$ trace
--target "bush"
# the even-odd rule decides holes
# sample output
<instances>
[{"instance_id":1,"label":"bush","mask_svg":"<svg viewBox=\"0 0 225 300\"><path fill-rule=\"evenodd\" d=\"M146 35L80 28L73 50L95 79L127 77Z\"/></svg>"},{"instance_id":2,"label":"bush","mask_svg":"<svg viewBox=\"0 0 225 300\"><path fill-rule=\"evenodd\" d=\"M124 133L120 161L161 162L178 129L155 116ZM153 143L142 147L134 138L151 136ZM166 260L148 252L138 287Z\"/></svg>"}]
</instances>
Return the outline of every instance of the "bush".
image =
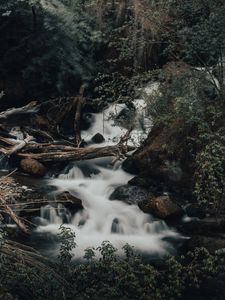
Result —
<instances>
[{"instance_id":1,"label":"bush","mask_svg":"<svg viewBox=\"0 0 225 300\"><path fill-rule=\"evenodd\" d=\"M179 259L172 257L165 260L164 263L157 265L150 263L144 262L140 256L136 254L133 248L128 245L124 245L124 256L119 256L115 247L108 242L103 242L101 246L96 249L86 249L83 261L71 261L72 255L68 255L75 245L74 238L74 234L67 228L61 227L61 240L63 241L60 254L62 258L59 262L54 262L46 261L44 266L34 259L31 261L24 259L22 255L20 261L14 259L20 252L11 253L11 258L5 255L1 248L0 262L1 266L0 270L2 290L7 291L10 299L89 299L152 299L156 300L181 299L198 299L200 290L204 299L213 299L210 297L216 297L220 291L209 286L206 294L202 289L203 285L217 276L225 272L225 251L221 250L212 255L208 253L205 249L197 249L193 252ZM65 267L65 260L67 267L62 269L61 261ZM12 298L9 293L15 298Z\"/></svg>"},{"instance_id":2,"label":"bush","mask_svg":"<svg viewBox=\"0 0 225 300\"><path fill-rule=\"evenodd\" d=\"M29 97L35 95L36 97L61 94L71 94L78 90L81 83L91 80L96 70L96 63L94 59L95 48L100 42L95 18L87 10L85 5L82 0L68 1L35 1L27 0L23 1L15 0L11 1L3 0L0 5L0 44L1 42L0 54L2 58L0 64L0 76L3 81L14 80L17 82L23 82L24 87L30 93Z\"/></svg>"},{"instance_id":3,"label":"bush","mask_svg":"<svg viewBox=\"0 0 225 300\"><path fill-rule=\"evenodd\" d=\"M224 149L225 151L225 127L223 121L225 117L224 108L224 99L223 90L217 88L209 75L207 71L192 70L190 68L181 74L174 76L170 82L162 81L158 92L146 98L149 114L155 125L166 127L173 126L179 119L179 126L176 130L176 139L169 141L165 148L170 155L179 159L183 169L189 170L189 176L194 178L193 197L196 197L200 205L207 211L210 207L211 213L220 212L224 212L225 164Z\"/></svg>"},{"instance_id":4,"label":"bush","mask_svg":"<svg viewBox=\"0 0 225 300\"><path fill-rule=\"evenodd\" d=\"M208 0L204 1L198 0L186 0L182 1L176 0L171 0L171 9L172 27L167 37L169 46L167 50L169 51L171 55L176 56L185 61L193 65L205 66L214 64L222 59L225 47L225 12L224 1L220 0Z\"/></svg>"}]
</instances>

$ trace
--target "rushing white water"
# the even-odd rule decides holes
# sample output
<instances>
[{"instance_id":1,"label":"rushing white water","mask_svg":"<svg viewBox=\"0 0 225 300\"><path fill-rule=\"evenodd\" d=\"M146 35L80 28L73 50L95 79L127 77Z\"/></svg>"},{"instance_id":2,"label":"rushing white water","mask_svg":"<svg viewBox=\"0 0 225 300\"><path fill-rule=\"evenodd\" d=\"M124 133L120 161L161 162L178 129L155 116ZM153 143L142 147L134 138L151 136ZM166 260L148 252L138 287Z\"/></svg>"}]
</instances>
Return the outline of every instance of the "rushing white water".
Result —
<instances>
[{"instance_id":1,"label":"rushing white water","mask_svg":"<svg viewBox=\"0 0 225 300\"><path fill-rule=\"evenodd\" d=\"M66 191L82 200L84 209L78 212L73 216L61 205L54 208L48 205L42 208L41 213L41 224L36 231L42 233L58 234L59 226L64 222L75 231L76 235L77 248L75 250L75 258L81 258L84 253L84 249L91 247L98 247L103 241L108 240L121 251L122 247L127 243L133 246L138 250L144 253L161 255L166 253L171 247L169 243L165 241L165 238L179 236L176 232L168 228L165 222L155 219L150 214L145 214L139 209L137 205L129 205L121 201L110 201L109 197L116 187L126 184L133 176L122 170L120 162L115 166L110 165L111 159L109 158L91 160L87 162L76 162L56 179L49 180L49 184L57 188L57 194ZM104 144L113 144L118 141L119 137L126 132L126 129L116 126L109 116L113 113L119 113L124 107L124 105L114 105L101 114L96 114L92 116L94 120L91 128L86 132L82 132L82 136L88 143L94 134L98 132L103 133L106 140ZM145 107L145 102L136 99L135 104L137 113L133 121L137 124L134 134L138 135L143 134L143 126L142 131L138 125L138 119L143 112ZM135 135L132 140L133 144L138 142Z\"/></svg>"},{"instance_id":2,"label":"rushing white water","mask_svg":"<svg viewBox=\"0 0 225 300\"><path fill-rule=\"evenodd\" d=\"M152 216L145 214L135 205L128 205L120 201L110 201L109 197L115 187L126 183L132 177L120 168L116 169L110 169L101 167L96 165L96 161L90 162L91 166L98 170L99 174L86 177L82 174L81 169L75 165L67 174L61 175L59 179L51 180L50 184L58 188L58 192L67 191L81 199L85 209L77 213L72 217L66 218L69 222L68 226L72 228L76 234L77 247L75 251L77 257L82 257L84 253L84 249L88 247L98 247L104 239L109 241L120 250L127 243L144 253L164 254L168 249L168 243L162 240L166 237L176 237L177 233L169 229L163 221L156 220ZM50 232L54 234L58 232L59 227L65 218L65 214L68 214L67 210L57 207L57 210L46 205L42 210L42 217L45 221L44 225L38 227L38 232Z\"/></svg>"},{"instance_id":3,"label":"rushing white water","mask_svg":"<svg viewBox=\"0 0 225 300\"><path fill-rule=\"evenodd\" d=\"M127 108L125 104L114 104L100 113L92 114L92 126L86 131L82 131L82 136L86 142L90 142L94 134L100 133L104 136L105 140L104 144L94 145L97 146L110 145L114 144L119 141L120 137L126 133L127 129L133 126L134 128L131 134L129 142L131 145L138 147L142 141L146 138L152 125L152 123L149 117L150 116L146 116L146 104L144 99L136 99L132 102L135 108L135 115L128 120L125 121L127 126L127 128L122 127L115 124L115 116L118 116L123 110ZM146 87L143 91L147 94L152 94L156 92L160 85L156 82L153 82Z\"/></svg>"}]
</instances>

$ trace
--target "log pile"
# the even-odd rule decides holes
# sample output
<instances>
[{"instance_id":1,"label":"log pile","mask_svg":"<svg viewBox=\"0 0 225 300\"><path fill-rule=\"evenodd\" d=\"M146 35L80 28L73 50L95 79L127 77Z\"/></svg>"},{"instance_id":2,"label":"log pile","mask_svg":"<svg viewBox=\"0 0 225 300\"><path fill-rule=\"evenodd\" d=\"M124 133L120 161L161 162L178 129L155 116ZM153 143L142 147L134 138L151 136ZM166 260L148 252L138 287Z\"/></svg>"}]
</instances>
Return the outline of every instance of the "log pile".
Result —
<instances>
[{"instance_id":1,"label":"log pile","mask_svg":"<svg viewBox=\"0 0 225 300\"><path fill-rule=\"evenodd\" d=\"M131 129L124 135L116 145L99 147L83 147L83 141L80 133L82 114L86 101L83 95L84 89L82 87L78 96L71 98L55 99L39 104L35 100L22 107L16 108L11 108L4 111L0 112L0 164L2 158L8 159L16 170L21 170L26 173L37 176L41 176L45 175L47 169L53 164L59 164L74 160L78 161L104 157L113 157L113 163L118 160L125 157L127 152L134 149L128 145L128 140L130 136ZM30 198L21 189L10 176L0 177L0 203L1 213L10 217L21 231L25 234L29 234L31 227L28 220L21 217L21 210L31 214L39 211L41 206L50 202L54 204L61 203L71 205L77 209L82 209L82 204L80 200L67 195L60 196L59 199L47 199L43 196L35 198L33 194ZM66 136L63 129L65 122L71 122L70 126L73 130L73 140L70 136ZM22 193L26 195L24 202L24 196L21 197ZM18 131L12 129L16 127Z\"/></svg>"},{"instance_id":2,"label":"log pile","mask_svg":"<svg viewBox=\"0 0 225 300\"><path fill-rule=\"evenodd\" d=\"M133 148L128 146L127 142L129 138L130 131L121 139L117 145L101 147L94 147L82 148L82 139L80 131L80 126L82 113L86 100L83 94L84 90L82 86L79 95L73 98L63 99L65 105L62 105L62 98L57 104L54 100L43 103L39 105L34 101L22 107L9 109L0 113L0 153L9 158L13 156L20 165L24 171L35 175L34 169L38 170L36 175L44 175L45 164L67 162L73 160L85 160L109 156L113 157L117 160L124 157L128 151L133 150ZM75 117L72 125L74 132L74 137L73 141L64 135L61 130L63 122L72 114ZM15 137L11 130L13 126L18 126L23 136L23 139ZM56 116L56 109L58 109L58 113ZM30 161L31 166L28 166Z\"/></svg>"}]
</instances>

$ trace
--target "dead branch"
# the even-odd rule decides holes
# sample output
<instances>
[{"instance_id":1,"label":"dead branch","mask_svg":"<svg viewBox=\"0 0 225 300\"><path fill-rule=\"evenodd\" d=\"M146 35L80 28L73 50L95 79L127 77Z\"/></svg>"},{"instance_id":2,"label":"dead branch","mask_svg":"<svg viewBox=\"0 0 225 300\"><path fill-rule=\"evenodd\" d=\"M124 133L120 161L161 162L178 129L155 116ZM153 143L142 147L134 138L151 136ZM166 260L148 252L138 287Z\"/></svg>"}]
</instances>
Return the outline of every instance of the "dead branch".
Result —
<instances>
[{"instance_id":1,"label":"dead branch","mask_svg":"<svg viewBox=\"0 0 225 300\"><path fill-rule=\"evenodd\" d=\"M13 145L11 146L16 145L17 142L14 140L0 136L0 141L4 142L6 144L11 145Z\"/></svg>"},{"instance_id":2,"label":"dead branch","mask_svg":"<svg viewBox=\"0 0 225 300\"><path fill-rule=\"evenodd\" d=\"M9 206L5 204L2 204L4 213L5 213L11 217L11 218L16 224L23 233L28 234L29 232L29 230L25 223L23 222ZM3 202L2 200L1 198L1 202Z\"/></svg>"},{"instance_id":3,"label":"dead branch","mask_svg":"<svg viewBox=\"0 0 225 300\"><path fill-rule=\"evenodd\" d=\"M67 105L65 107L63 111L61 113L60 111L58 115L53 122L53 126L50 127L52 133L56 133L55 132L59 133L59 127L62 123L67 115L76 107L77 99L75 96L72 101Z\"/></svg>"},{"instance_id":4,"label":"dead branch","mask_svg":"<svg viewBox=\"0 0 225 300\"><path fill-rule=\"evenodd\" d=\"M8 156L12 156L11 155L16 153L25 147L29 142L33 140L33 137L32 137L28 135L24 140L18 142L20 143L14 144L14 145L11 149L7 150L8 149L0 148L0 150L1 152Z\"/></svg>"},{"instance_id":5,"label":"dead branch","mask_svg":"<svg viewBox=\"0 0 225 300\"><path fill-rule=\"evenodd\" d=\"M79 147L81 143L82 138L81 140L80 127L80 122L82 109L85 103L85 98L81 97L78 97L77 102L75 115L74 122L74 126L75 138L74 142L76 147Z\"/></svg>"},{"instance_id":6,"label":"dead branch","mask_svg":"<svg viewBox=\"0 0 225 300\"><path fill-rule=\"evenodd\" d=\"M28 104L22 107L16 108L11 108L7 110L0 113L0 119L7 119L9 116L19 114L32 114L38 112L39 108L36 101L33 101Z\"/></svg>"}]
</instances>

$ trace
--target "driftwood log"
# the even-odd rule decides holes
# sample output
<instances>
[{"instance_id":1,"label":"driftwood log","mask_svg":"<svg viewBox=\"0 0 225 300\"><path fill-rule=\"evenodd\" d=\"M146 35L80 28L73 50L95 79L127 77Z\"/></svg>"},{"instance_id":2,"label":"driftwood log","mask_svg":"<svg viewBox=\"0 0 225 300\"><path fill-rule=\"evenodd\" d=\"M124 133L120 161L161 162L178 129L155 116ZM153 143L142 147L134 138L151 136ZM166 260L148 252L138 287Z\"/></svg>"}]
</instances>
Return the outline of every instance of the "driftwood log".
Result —
<instances>
[{"instance_id":1,"label":"driftwood log","mask_svg":"<svg viewBox=\"0 0 225 300\"><path fill-rule=\"evenodd\" d=\"M82 112L84 106L86 102L86 98L84 96L84 86L82 86L79 91L79 95L73 98L70 98L66 105L60 102L61 103L59 113L56 117L54 113L43 115L37 115L33 117L40 118L47 120L45 123L46 129L36 127L37 123L35 125L31 122L30 126L20 128L23 133L27 137L23 140L19 140L0 136L0 152L9 157L12 155L17 156L21 160L28 159L37 161L40 163L46 163L65 162L75 160L86 160L104 157L114 157L114 161L125 157L126 153L134 149L134 148L127 145L131 130L128 131L126 135L121 138L120 142L116 145L100 147L94 147L80 148L82 140L80 132L80 127ZM34 101L20 108L12 108L0 113L0 121L6 119L11 115L29 113L35 114L37 112L42 112L39 110L40 106ZM72 144L68 137L68 139L61 136L60 129L65 119L71 112L74 116L73 124L74 132L74 140ZM36 143L32 142L32 136L39 136L37 135L44 137L45 143ZM52 101L47 101L46 104L48 107L47 111L55 108ZM57 138L62 140L57 142ZM51 142L46 142L46 140Z\"/></svg>"},{"instance_id":2,"label":"driftwood log","mask_svg":"<svg viewBox=\"0 0 225 300\"><path fill-rule=\"evenodd\" d=\"M9 156L15 154L22 159L26 159L27 158L36 160L43 163L46 162L64 162L74 160L86 160L103 157L115 157L115 160L125 157L126 153L130 151L134 150L134 148L126 144L130 136L132 129L130 129L120 140L118 144L110 146L98 147L79 148L79 144L77 147L54 143L32 143L32 137L28 135L26 139L19 141L0 137L0 141L7 145L5 146L1 146L0 151L5 155ZM80 133L77 137L77 142L81 141ZM78 116L76 120L80 119Z\"/></svg>"},{"instance_id":3,"label":"driftwood log","mask_svg":"<svg viewBox=\"0 0 225 300\"><path fill-rule=\"evenodd\" d=\"M39 108L36 101L33 101L28 104L22 107L16 108L11 108L7 110L0 113L0 118L2 122L2 119L6 119L11 116L13 115L22 114L33 114L38 112Z\"/></svg>"},{"instance_id":4,"label":"driftwood log","mask_svg":"<svg viewBox=\"0 0 225 300\"><path fill-rule=\"evenodd\" d=\"M63 145L59 145L59 148L55 147L55 151L50 151L42 153L20 152L17 155L22 158L29 158L37 160L41 162L59 162L75 160L86 160L103 157L124 157L126 153L134 149L135 148L122 144L118 144L114 146L110 146L95 148L97 147L83 148L74 148L69 150L65 148L63 150ZM49 150L48 146L47 148L43 151Z\"/></svg>"}]
</instances>

